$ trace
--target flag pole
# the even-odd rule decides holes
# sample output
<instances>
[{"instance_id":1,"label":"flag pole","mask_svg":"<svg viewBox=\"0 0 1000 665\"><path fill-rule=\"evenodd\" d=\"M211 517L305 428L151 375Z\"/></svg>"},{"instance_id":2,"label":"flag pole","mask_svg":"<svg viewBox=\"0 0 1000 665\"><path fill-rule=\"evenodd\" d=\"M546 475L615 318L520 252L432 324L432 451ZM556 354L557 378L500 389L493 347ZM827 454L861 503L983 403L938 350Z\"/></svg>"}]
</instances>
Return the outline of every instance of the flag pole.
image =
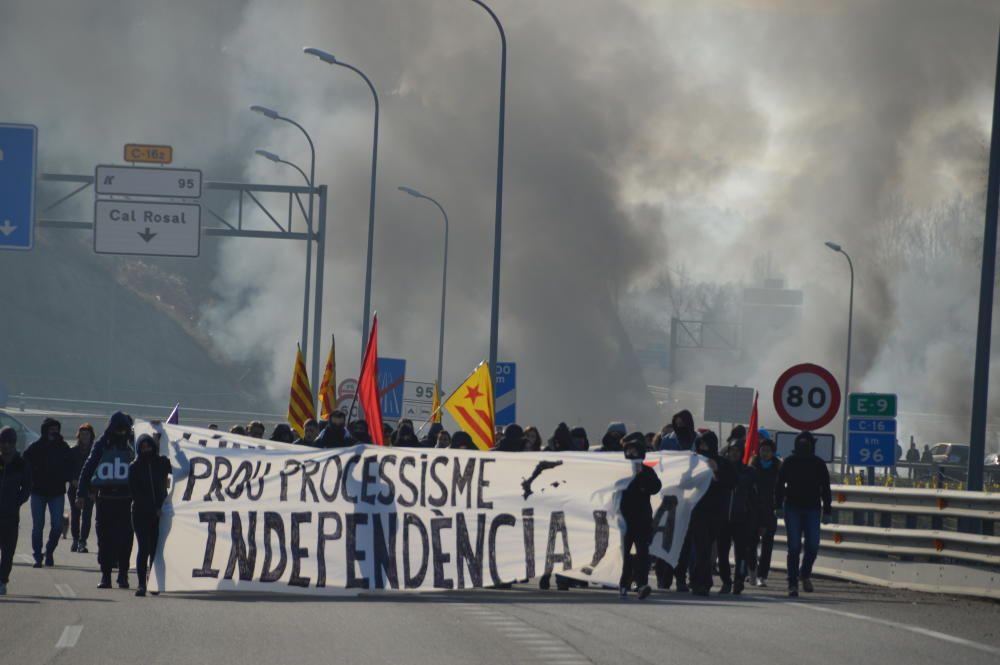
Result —
<instances>
[{"instance_id":1,"label":"flag pole","mask_svg":"<svg viewBox=\"0 0 1000 665\"><path fill-rule=\"evenodd\" d=\"M488 363L484 360L479 363L472 372L464 378L461 382L457 384L458 387L443 400L439 406L421 426L416 433L418 434L430 423L434 416L444 408L445 403L451 399L458 391L478 370L483 365Z\"/></svg>"}]
</instances>

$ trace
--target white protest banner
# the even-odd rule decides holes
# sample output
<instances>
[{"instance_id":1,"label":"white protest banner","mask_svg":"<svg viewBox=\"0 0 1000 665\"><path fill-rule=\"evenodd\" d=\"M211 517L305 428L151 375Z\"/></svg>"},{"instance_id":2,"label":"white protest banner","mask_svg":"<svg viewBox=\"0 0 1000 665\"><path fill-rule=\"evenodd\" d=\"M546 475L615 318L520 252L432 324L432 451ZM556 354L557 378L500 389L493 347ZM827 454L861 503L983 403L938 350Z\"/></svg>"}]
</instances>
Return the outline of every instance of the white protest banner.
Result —
<instances>
[{"instance_id":1,"label":"white protest banner","mask_svg":"<svg viewBox=\"0 0 1000 665\"><path fill-rule=\"evenodd\" d=\"M488 587L554 572L615 587L621 570L623 524L618 511L619 496L633 475L631 463L621 455L596 453L511 453L365 446L319 450L182 426L137 423L136 434L159 432L161 453L168 455L174 472L161 523L161 538L150 587L162 591L240 590L330 594L380 589L423 591ZM652 553L675 565L692 509L713 477L702 457L684 452L657 454L646 459L665 485L651 501L654 514Z\"/></svg>"}]
</instances>

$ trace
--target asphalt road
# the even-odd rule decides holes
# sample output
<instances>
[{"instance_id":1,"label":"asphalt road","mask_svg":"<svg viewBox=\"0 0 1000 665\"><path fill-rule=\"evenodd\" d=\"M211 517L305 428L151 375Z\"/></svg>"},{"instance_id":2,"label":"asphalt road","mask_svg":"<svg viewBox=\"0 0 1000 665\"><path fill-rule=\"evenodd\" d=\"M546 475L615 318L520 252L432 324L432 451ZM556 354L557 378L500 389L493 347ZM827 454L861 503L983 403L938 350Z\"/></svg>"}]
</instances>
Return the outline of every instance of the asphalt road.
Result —
<instances>
[{"instance_id":1,"label":"asphalt road","mask_svg":"<svg viewBox=\"0 0 1000 665\"><path fill-rule=\"evenodd\" d=\"M791 602L781 593L779 576L772 578L772 589L752 590L742 597L718 596L702 599L671 592L655 592L648 601L620 600L615 592L601 590L541 591L526 585L507 590L411 595L391 594L329 599L264 594L164 595L137 599L130 590L98 590L95 554L70 554L66 540L57 551L55 569L33 569L30 564L30 520L25 510L9 595L0 599L0 663L61 663L112 665L122 663L289 663L425 665L535 663L552 665L646 663L773 665L783 663L992 664L1000 662L1000 603L880 589L830 580L816 580L817 592Z\"/></svg>"}]
</instances>

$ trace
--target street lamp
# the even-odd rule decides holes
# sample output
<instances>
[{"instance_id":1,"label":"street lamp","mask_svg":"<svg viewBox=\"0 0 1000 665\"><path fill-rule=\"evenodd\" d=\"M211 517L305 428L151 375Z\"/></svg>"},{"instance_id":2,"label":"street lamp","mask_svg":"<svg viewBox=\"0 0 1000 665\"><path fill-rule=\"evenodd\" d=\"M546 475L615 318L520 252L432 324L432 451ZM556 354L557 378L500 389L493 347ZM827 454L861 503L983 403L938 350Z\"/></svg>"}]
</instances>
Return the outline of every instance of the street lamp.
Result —
<instances>
[{"instance_id":1,"label":"street lamp","mask_svg":"<svg viewBox=\"0 0 1000 665\"><path fill-rule=\"evenodd\" d=\"M851 348L853 317L854 273L853 263L850 257L839 244L826 240L825 245L833 251L842 254L848 262L850 273L849 317L848 326L847 351L844 392L845 398L842 432L841 459L841 474L845 474L848 441L847 437L848 427L850 377L851 355ZM870 482L873 482L874 469L869 469Z\"/></svg>"},{"instance_id":2,"label":"street lamp","mask_svg":"<svg viewBox=\"0 0 1000 665\"><path fill-rule=\"evenodd\" d=\"M445 228L444 243L444 262L442 282L441 309L439 335L439 348L437 374L437 390L442 390L443 345L445 325L446 289L447 279L449 222L448 216L441 204L432 197L425 195L414 189L400 185L397 189L413 197L430 201L439 209L443 216Z\"/></svg>"},{"instance_id":3,"label":"street lamp","mask_svg":"<svg viewBox=\"0 0 1000 665\"><path fill-rule=\"evenodd\" d=\"M507 57L507 43L504 29L499 19L492 9L481 0L470 0L485 10L492 18L498 29L501 41L501 70L500 75L497 174L494 239L493 276L491 307L490 352L490 371L495 373L498 351L499 302L501 246L502 200L504 161L504 139Z\"/></svg>"},{"instance_id":4,"label":"street lamp","mask_svg":"<svg viewBox=\"0 0 1000 665\"><path fill-rule=\"evenodd\" d=\"M351 64L340 61L333 55L325 51L311 47L305 47L302 52L315 56L327 64L336 65L349 69L359 75L369 87L374 99L374 123L371 168L368 236L364 304L364 310L362 332L362 357L368 340L371 311L371 296L375 201L380 107L377 93L370 79L359 69Z\"/></svg>"},{"instance_id":5,"label":"street lamp","mask_svg":"<svg viewBox=\"0 0 1000 665\"><path fill-rule=\"evenodd\" d=\"M306 244L307 252L305 278L302 333L301 334L301 346L304 353L308 351L308 327L310 280L312 261L312 237L314 223L313 208L315 184L315 147L310 135L301 124L290 118L283 116L275 110L259 105L252 105L250 110L272 120L276 120L288 123L299 129L308 142L311 154L310 169L309 175L306 179L310 190L308 203L307 222L309 239ZM313 377L315 382L319 366L319 344L321 325L320 317L321 309L322 286L317 282L314 329L314 344L312 361ZM256 151L263 156L262 151ZM271 160L286 163L281 160Z\"/></svg>"}]
</instances>

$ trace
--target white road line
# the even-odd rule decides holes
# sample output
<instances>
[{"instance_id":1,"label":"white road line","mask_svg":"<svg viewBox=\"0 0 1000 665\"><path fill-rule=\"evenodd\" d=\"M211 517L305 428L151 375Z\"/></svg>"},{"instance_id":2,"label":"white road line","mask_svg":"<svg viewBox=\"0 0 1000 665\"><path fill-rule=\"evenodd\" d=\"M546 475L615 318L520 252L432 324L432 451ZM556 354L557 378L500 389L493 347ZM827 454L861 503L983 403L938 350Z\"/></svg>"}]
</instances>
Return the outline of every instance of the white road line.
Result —
<instances>
[{"instance_id":1,"label":"white road line","mask_svg":"<svg viewBox=\"0 0 1000 665\"><path fill-rule=\"evenodd\" d=\"M1000 656L1000 648L976 642L944 633L920 627L865 615L822 607L806 603L786 601L777 601L795 608L805 608L815 611L827 613L860 620L906 631L930 637L951 643L961 645L987 653Z\"/></svg>"},{"instance_id":2,"label":"white road line","mask_svg":"<svg viewBox=\"0 0 1000 665\"><path fill-rule=\"evenodd\" d=\"M56 648L70 648L75 646L83 630L83 625L71 625L65 627L59 640L56 645Z\"/></svg>"},{"instance_id":3,"label":"white road line","mask_svg":"<svg viewBox=\"0 0 1000 665\"><path fill-rule=\"evenodd\" d=\"M63 598L77 598L75 591L67 584L61 584L57 583L55 586L57 590Z\"/></svg>"}]
</instances>

